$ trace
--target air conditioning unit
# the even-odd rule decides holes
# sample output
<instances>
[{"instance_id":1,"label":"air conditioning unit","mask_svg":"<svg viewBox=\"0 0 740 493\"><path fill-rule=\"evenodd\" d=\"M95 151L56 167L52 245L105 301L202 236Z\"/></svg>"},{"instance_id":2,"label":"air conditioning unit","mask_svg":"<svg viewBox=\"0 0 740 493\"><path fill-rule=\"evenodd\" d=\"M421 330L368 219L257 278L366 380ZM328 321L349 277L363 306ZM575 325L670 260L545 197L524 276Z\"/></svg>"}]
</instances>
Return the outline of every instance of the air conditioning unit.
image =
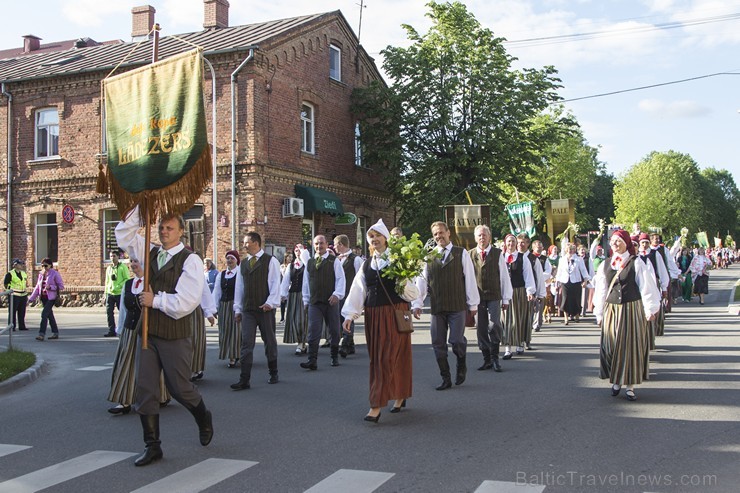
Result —
<instances>
[{"instance_id":1,"label":"air conditioning unit","mask_svg":"<svg viewBox=\"0 0 740 493\"><path fill-rule=\"evenodd\" d=\"M284 199L283 210L283 217L304 217L304 203L303 199L293 197L289 197Z\"/></svg>"}]
</instances>

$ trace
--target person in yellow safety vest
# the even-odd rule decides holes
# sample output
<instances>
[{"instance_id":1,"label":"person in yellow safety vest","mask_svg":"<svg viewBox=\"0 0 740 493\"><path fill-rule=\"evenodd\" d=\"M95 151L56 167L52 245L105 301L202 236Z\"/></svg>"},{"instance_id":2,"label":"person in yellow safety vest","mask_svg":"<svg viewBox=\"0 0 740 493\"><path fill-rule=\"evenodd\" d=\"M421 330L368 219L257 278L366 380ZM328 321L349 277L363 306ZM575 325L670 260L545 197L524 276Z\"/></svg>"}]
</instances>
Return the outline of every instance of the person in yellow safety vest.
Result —
<instances>
[{"instance_id":1,"label":"person in yellow safety vest","mask_svg":"<svg viewBox=\"0 0 740 493\"><path fill-rule=\"evenodd\" d=\"M18 330L27 330L25 323L25 317L28 298L27 285L27 274L25 270L25 262L17 258L12 260L12 269L5 275L4 282L5 289L13 291L12 319L13 321L13 331Z\"/></svg>"}]
</instances>

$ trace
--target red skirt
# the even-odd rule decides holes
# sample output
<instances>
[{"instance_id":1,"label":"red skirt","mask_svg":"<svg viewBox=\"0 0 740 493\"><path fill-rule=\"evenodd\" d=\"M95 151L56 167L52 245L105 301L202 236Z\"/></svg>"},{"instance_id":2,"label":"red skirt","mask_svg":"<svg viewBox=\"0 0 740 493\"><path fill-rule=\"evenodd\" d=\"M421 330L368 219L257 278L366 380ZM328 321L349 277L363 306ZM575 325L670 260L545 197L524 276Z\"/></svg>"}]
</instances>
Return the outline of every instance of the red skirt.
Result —
<instances>
[{"instance_id":1,"label":"red skirt","mask_svg":"<svg viewBox=\"0 0 740 493\"><path fill-rule=\"evenodd\" d=\"M364 329L367 342L370 363L369 370L369 399L371 408L385 407L390 400L406 399L412 396L412 362L411 335L398 332L395 325L394 309L408 310L408 303L403 302L396 305L389 305L374 307L365 307L364 318L365 325Z\"/></svg>"}]
</instances>

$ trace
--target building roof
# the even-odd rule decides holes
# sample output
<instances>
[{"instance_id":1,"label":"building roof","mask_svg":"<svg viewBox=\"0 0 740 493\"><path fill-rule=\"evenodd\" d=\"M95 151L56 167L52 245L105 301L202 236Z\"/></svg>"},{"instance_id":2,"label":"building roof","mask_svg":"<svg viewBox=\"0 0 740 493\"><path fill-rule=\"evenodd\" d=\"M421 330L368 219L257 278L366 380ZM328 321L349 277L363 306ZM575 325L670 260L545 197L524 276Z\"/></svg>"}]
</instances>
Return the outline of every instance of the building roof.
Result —
<instances>
[{"instance_id":1,"label":"building roof","mask_svg":"<svg viewBox=\"0 0 740 493\"><path fill-rule=\"evenodd\" d=\"M91 47L106 44L119 44L124 42L121 40L114 40L102 42L98 42L88 37L69 40L60 41L42 44L36 49L32 51L24 51L24 47L15 48L0 50L0 60L8 58L14 58L43 53L48 53L68 50L76 46L87 47ZM28 36L36 38L35 36L30 35Z\"/></svg>"},{"instance_id":2,"label":"building roof","mask_svg":"<svg viewBox=\"0 0 740 493\"><path fill-rule=\"evenodd\" d=\"M30 54L0 59L0 82L14 82L112 69L125 59L120 67L127 67L145 64L151 62L152 40L147 40L137 45L134 41L116 44L100 44L91 47L71 48L43 52L35 51ZM340 11L329 12L232 27L211 29L190 33L161 37L159 43L159 58L163 59L191 49L195 45L203 48L206 55L210 54L234 51L243 51L261 44L267 44L275 38L307 25L332 16L338 16L346 23ZM0 52L4 55L8 50Z\"/></svg>"}]
</instances>

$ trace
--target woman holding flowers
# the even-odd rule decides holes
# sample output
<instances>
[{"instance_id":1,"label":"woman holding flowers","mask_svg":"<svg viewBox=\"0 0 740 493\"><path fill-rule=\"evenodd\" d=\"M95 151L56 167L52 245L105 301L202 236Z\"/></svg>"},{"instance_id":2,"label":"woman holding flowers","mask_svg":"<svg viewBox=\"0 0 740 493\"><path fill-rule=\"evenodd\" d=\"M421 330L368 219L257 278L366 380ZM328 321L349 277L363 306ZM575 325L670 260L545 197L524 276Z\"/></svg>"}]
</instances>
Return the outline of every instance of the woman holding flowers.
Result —
<instances>
[{"instance_id":1,"label":"woman holding flowers","mask_svg":"<svg viewBox=\"0 0 740 493\"><path fill-rule=\"evenodd\" d=\"M405 243L404 238L393 239L394 251L389 251L389 231L381 219L367 231L367 239L371 248L371 256L364 263L354 279L343 307L342 314L345 319L343 326L344 332L349 332L352 322L360 316L364 309L364 329L370 361L369 374L369 393L370 409L364 420L378 423L382 407L386 406L389 400L395 400L390 413L398 413L405 405L406 399L412 396L412 361L411 338L409 333L401 333L397 330L394 311L410 309L408 302L419 296L415 284L408 281L421 270L423 259L413 253L423 252L423 246L417 237ZM417 248L409 248L410 243Z\"/></svg>"}]
</instances>

